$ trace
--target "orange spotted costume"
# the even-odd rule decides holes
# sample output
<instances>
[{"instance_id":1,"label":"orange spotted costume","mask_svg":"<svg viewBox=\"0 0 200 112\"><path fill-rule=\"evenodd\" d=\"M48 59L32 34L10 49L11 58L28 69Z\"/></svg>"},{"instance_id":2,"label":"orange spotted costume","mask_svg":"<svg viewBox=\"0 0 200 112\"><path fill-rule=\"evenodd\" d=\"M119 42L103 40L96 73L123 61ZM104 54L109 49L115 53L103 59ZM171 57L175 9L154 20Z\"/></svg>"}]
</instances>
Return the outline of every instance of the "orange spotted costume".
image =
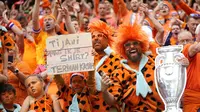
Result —
<instances>
[{"instance_id":1,"label":"orange spotted costume","mask_svg":"<svg viewBox=\"0 0 200 112\"><path fill-rule=\"evenodd\" d=\"M137 25L137 23L134 23L134 25L121 25L118 30L118 38L115 42L114 44L119 54L120 54L126 59L124 59L120 61L121 65L112 73L110 77L113 82L112 86L109 88L109 92L113 94L117 101L118 102L124 102L125 104L125 112L142 112L146 111L153 112L160 112L164 109L164 105L162 101L157 92L154 79L154 73L155 65L154 61L155 57L152 55L146 56L143 54L141 58L140 63L138 70L136 70L130 67L127 63L129 61L125 60L128 59L125 53L124 44L126 42L130 40L141 42L140 43L143 53L148 50L148 43L149 45L148 39L145 33L141 30L141 26Z\"/></svg>"},{"instance_id":2,"label":"orange spotted costume","mask_svg":"<svg viewBox=\"0 0 200 112\"><path fill-rule=\"evenodd\" d=\"M12 38L7 34L9 33L5 33L4 35L3 33L1 37L0 35L0 45L1 43L0 48L0 72L2 72L3 68L3 54L5 50L9 50L13 49L15 45L14 46L15 43Z\"/></svg>"},{"instance_id":3,"label":"orange spotted costume","mask_svg":"<svg viewBox=\"0 0 200 112\"><path fill-rule=\"evenodd\" d=\"M103 98L102 92L96 92L94 82L93 84L94 79L90 79L92 80L88 80L87 84L91 83L93 85L88 85L84 87L81 93L75 93L71 86L66 86L69 84L65 84L57 93L57 94L60 98L64 100L64 112L68 112L70 107L73 103L74 98L75 94L77 97L78 107L80 110L80 112L99 112L105 108L109 110L108 104L107 106L105 102L101 103L103 104L99 104L96 102L101 102ZM93 94L88 90L93 89L94 89L95 94L94 92ZM70 82L72 79L73 75L76 75L76 73L71 75ZM85 72L83 77L88 74L85 74ZM85 80L86 82L86 79L82 79Z\"/></svg>"},{"instance_id":4,"label":"orange spotted costume","mask_svg":"<svg viewBox=\"0 0 200 112\"><path fill-rule=\"evenodd\" d=\"M89 31L92 33L96 31L98 31L104 34L108 39L108 43L109 45L104 51L106 55L103 56L98 54L99 55L95 55L94 60L95 58L94 63L96 71L95 77L96 79L96 85L97 91L101 91L101 73L105 73L110 74L117 68L120 63L120 61L121 57L113 52L113 51L109 46L111 46L111 42L113 41L114 37L112 37L113 31L114 30L105 23L101 21L96 21L94 22L89 24ZM104 112L109 110L110 109L106 107L109 106L105 103L103 98L100 98L98 102L97 100L95 103L96 105L100 105L105 108L101 108L96 106L97 112L101 111L105 111Z\"/></svg>"},{"instance_id":5,"label":"orange spotted costume","mask_svg":"<svg viewBox=\"0 0 200 112\"><path fill-rule=\"evenodd\" d=\"M36 101L34 103L30 104L30 106L29 110L35 110L35 112L54 112L53 107L53 101L51 97L49 97L51 96L47 94L45 95Z\"/></svg>"}]
</instances>

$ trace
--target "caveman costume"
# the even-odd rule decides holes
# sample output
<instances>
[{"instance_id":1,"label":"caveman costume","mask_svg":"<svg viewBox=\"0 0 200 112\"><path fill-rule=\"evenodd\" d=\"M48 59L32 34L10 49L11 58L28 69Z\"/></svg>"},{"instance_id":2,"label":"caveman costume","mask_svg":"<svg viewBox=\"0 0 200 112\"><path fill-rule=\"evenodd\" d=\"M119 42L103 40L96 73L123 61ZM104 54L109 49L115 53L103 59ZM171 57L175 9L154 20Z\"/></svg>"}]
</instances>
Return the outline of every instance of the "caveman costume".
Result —
<instances>
[{"instance_id":1,"label":"caveman costume","mask_svg":"<svg viewBox=\"0 0 200 112\"><path fill-rule=\"evenodd\" d=\"M53 107L53 101L51 97L49 96L51 95L45 94L44 96L37 100L33 103L31 104L29 110L35 110L37 112L54 112Z\"/></svg>"},{"instance_id":2,"label":"caveman costume","mask_svg":"<svg viewBox=\"0 0 200 112\"><path fill-rule=\"evenodd\" d=\"M62 89L57 92L60 98L64 99L64 112L69 112L69 110L76 110L76 112L100 112L100 111L104 112L108 111L106 109L110 110L109 109L109 106L102 100L103 98L103 93L101 92L96 92L95 87L95 81L94 76L91 80L87 80L87 84L83 89L81 93L75 93L72 87L71 86L67 86L67 84L62 87ZM78 76L82 77L86 84L86 80L85 76L88 74L78 73L73 73L71 76L70 81L70 85L72 82L72 78L76 76ZM93 95L91 92L91 88L93 92L94 91L95 91ZM96 102L100 102L103 101L102 103L98 103Z\"/></svg>"},{"instance_id":3,"label":"caveman costume","mask_svg":"<svg viewBox=\"0 0 200 112\"><path fill-rule=\"evenodd\" d=\"M164 109L164 105L160 97L157 92L154 79L155 62L154 64L155 57L151 55L148 56L144 55L144 54L149 48L149 42L146 34L141 30L141 26L136 23L135 22L133 26L129 24L127 25L124 24L119 27L118 32L118 37L113 44L115 45L115 49L117 49L118 53L122 55L124 59L120 61L121 64L119 68L118 68L112 73L110 77L113 82L112 86L109 88L109 92L113 94L117 101L123 102L126 104L125 111L126 112L147 111L154 112L160 112ZM125 59L128 59L125 53L124 44L126 41L131 40L139 41L141 44L143 54L141 58L138 71L134 69L133 69L127 64L127 60Z\"/></svg>"},{"instance_id":4,"label":"caveman costume","mask_svg":"<svg viewBox=\"0 0 200 112\"><path fill-rule=\"evenodd\" d=\"M96 56L95 54L94 60L95 58L94 62L96 73L95 72L96 83L96 87L97 91L101 91L101 73L105 73L110 74L117 68L120 63L119 59L120 60L121 59L119 55L115 54L111 48L111 44L114 38L113 36L112 38L113 32L113 31L112 27L111 27L104 22L99 20L94 22L93 22L89 24L89 31L92 33L96 31L103 33L105 36L105 38L108 38L108 47L103 51L107 54L103 56L98 54ZM105 107L106 105L102 97L99 101L96 101L96 104L103 104ZM97 110L98 109L100 107L96 107ZM109 110L109 108L105 109L108 110ZM103 111L102 109L101 111Z\"/></svg>"}]
</instances>

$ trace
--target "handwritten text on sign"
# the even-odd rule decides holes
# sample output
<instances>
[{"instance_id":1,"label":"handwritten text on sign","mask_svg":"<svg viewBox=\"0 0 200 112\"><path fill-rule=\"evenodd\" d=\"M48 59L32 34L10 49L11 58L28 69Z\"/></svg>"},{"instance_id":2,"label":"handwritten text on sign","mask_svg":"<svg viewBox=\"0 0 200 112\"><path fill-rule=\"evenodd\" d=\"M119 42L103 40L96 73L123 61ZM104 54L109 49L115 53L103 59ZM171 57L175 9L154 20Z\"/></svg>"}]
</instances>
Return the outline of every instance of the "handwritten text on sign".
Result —
<instances>
[{"instance_id":1,"label":"handwritten text on sign","mask_svg":"<svg viewBox=\"0 0 200 112\"><path fill-rule=\"evenodd\" d=\"M56 36L48 38L46 42L47 46L47 64L48 74L60 74L73 72L88 71L93 70L93 65L94 59L91 52L92 51L92 47L91 34L89 33L83 33L79 34L75 34Z\"/></svg>"}]
</instances>

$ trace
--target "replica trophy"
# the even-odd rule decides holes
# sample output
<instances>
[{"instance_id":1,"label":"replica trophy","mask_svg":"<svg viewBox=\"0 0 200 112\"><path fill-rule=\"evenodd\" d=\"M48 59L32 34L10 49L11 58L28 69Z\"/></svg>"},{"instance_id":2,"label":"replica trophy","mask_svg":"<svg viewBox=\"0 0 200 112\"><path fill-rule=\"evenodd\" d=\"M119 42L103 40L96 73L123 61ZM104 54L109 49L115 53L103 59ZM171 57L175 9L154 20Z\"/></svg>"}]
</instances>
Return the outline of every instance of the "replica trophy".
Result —
<instances>
[{"instance_id":1,"label":"replica trophy","mask_svg":"<svg viewBox=\"0 0 200 112\"><path fill-rule=\"evenodd\" d=\"M183 111L179 108L180 104L180 99L184 91L186 83L186 67L183 66L176 60L182 57L184 57L182 53L181 52L183 48L183 46L181 45L176 45L174 46L169 46L157 48L156 51L158 54L158 55L155 60L155 68L156 66L155 75L155 81L157 89L157 90L165 105L165 112L181 112Z\"/></svg>"}]
</instances>

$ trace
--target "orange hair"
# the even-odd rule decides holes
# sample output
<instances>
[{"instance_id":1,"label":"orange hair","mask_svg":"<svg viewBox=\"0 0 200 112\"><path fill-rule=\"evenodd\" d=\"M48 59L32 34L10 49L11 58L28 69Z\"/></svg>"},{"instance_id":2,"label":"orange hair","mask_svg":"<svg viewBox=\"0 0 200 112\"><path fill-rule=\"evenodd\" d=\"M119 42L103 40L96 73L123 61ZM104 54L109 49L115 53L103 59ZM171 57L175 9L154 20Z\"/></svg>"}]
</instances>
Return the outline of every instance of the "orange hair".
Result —
<instances>
[{"instance_id":1,"label":"orange hair","mask_svg":"<svg viewBox=\"0 0 200 112\"><path fill-rule=\"evenodd\" d=\"M113 42L115 48L115 52L116 50L123 58L127 59L127 57L125 53L124 45L127 41L132 40L141 42L141 46L142 50L143 53L147 51L149 48L149 43L147 34L143 31L140 25L135 22L133 25L129 24L123 24L119 26L118 31L117 39L115 39L114 44Z\"/></svg>"},{"instance_id":2,"label":"orange hair","mask_svg":"<svg viewBox=\"0 0 200 112\"><path fill-rule=\"evenodd\" d=\"M112 40L113 42L112 37L114 33L114 31L112 27L108 25L104 22L100 20L97 20L93 22L88 25L89 31L90 32L92 33L96 31L103 33L108 39L108 43L111 47L111 44Z\"/></svg>"}]
</instances>

